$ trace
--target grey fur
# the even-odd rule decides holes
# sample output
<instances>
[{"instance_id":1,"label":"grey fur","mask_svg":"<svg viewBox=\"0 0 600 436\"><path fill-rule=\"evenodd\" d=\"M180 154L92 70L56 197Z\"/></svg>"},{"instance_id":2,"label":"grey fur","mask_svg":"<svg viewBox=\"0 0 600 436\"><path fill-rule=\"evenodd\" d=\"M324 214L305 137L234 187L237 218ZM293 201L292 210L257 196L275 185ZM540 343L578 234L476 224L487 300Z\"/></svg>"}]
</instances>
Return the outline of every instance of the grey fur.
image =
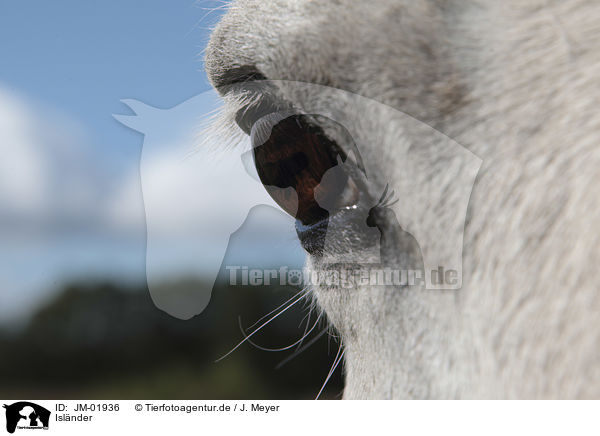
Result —
<instances>
[{"instance_id":1,"label":"grey fur","mask_svg":"<svg viewBox=\"0 0 600 436\"><path fill-rule=\"evenodd\" d=\"M373 0L368 2L332 0L237 0L214 31L207 53L206 68L213 83L220 84L227 71L240 66L254 66L268 79L296 80L337 87L387 104L441 130L484 160L471 196L464 238L463 288L459 291L420 291L401 293L379 288L355 290L315 289L316 298L343 339L345 348L346 398L600 398L600 114L600 3L594 0L546 1ZM374 141L369 152L383 179L402 185L401 162L395 161L393 144ZM403 139L423 147L435 148L405 130ZM435 232L435 224L421 217L413 217L425 229ZM295 95L296 99L311 99L311 95ZM432 156L432 167L443 165ZM369 130L369 119L363 121L365 130ZM439 249L445 250L442 234ZM449 203L454 193L448 188Z\"/></svg>"}]
</instances>

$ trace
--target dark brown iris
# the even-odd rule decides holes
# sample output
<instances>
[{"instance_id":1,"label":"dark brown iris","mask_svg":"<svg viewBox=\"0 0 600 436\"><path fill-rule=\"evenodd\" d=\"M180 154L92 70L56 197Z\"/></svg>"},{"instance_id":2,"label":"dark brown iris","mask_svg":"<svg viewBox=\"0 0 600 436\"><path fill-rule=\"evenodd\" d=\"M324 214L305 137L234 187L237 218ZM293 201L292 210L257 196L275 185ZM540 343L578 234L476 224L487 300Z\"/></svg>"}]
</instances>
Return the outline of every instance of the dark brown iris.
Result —
<instances>
[{"instance_id":1,"label":"dark brown iris","mask_svg":"<svg viewBox=\"0 0 600 436\"><path fill-rule=\"evenodd\" d=\"M320 184L324 174L338 164L337 156L341 153L336 144L327 137L321 128L311 123L307 115L293 115L276 122L271 126L270 135L264 140L252 137L255 162L259 177L270 195L283 209L307 226L329 217L329 212L321 207L315 200L315 188ZM340 196L346 184L348 177L345 173L334 183L329 183L325 195L330 198L336 198Z\"/></svg>"}]
</instances>

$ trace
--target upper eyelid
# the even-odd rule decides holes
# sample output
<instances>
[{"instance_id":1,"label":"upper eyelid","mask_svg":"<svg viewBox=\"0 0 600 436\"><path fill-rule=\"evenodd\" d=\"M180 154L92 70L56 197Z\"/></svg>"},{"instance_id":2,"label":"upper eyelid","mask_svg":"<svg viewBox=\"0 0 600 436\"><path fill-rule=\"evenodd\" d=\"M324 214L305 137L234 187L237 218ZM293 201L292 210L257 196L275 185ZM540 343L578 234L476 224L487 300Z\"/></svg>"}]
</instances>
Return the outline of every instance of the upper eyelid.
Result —
<instances>
[{"instance_id":1,"label":"upper eyelid","mask_svg":"<svg viewBox=\"0 0 600 436\"><path fill-rule=\"evenodd\" d=\"M276 107L272 105L270 101L262 99L258 99L244 106L236 111L235 116L235 121L240 128L247 134L250 135L250 132L253 126L258 120L267 115L276 112L278 112Z\"/></svg>"},{"instance_id":2,"label":"upper eyelid","mask_svg":"<svg viewBox=\"0 0 600 436\"><path fill-rule=\"evenodd\" d=\"M262 87L264 82L253 82L252 84L246 83L241 87L231 92L235 97L229 103L235 105L235 121L242 130L249 135L253 124L263 117L272 113L279 112L287 112L302 113L294 108L293 104L281 98L271 91Z\"/></svg>"},{"instance_id":3,"label":"upper eyelid","mask_svg":"<svg viewBox=\"0 0 600 436\"><path fill-rule=\"evenodd\" d=\"M279 109L275 106L270 106L270 110L265 110L263 114L252 121L251 125L247 127L248 131L244 130L249 135L256 122L270 115L281 114L283 119L291 115L303 115L308 117L312 125L321 131L329 143L334 144L334 149L329 151L341 156L344 161L352 155L351 162L366 175L366 169L360 152L352 136L345 127L336 122L327 122L328 117L320 114L306 114L296 110L290 110L291 104L287 104L285 110ZM236 118L240 114L247 115L248 111L253 107L245 107L237 111ZM326 128L325 124L332 124L338 130L344 130L341 132L333 132ZM318 120L319 116L325 120ZM239 126L239 120L235 119Z\"/></svg>"},{"instance_id":4,"label":"upper eyelid","mask_svg":"<svg viewBox=\"0 0 600 436\"><path fill-rule=\"evenodd\" d=\"M230 78L235 77L237 81L230 81L224 93L230 97L229 104L237 107L232 108L235 114L234 118L236 123L246 134L250 135L253 125L263 117L276 112L303 115L312 115L312 124L321 129L329 141L335 145L334 153L340 153L344 159L353 154L352 162L366 175L366 169L359 150L354 139L346 127L337 122L332 123L336 129L329 129L314 116L319 116L329 119L327 116L318 114L306 114L287 99L282 98L278 93L272 82L268 80L256 79L256 77L264 77L259 71L249 66L229 70ZM340 125L344 131L338 132Z\"/></svg>"},{"instance_id":5,"label":"upper eyelid","mask_svg":"<svg viewBox=\"0 0 600 436\"><path fill-rule=\"evenodd\" d=\"M256 67L252 65L242 65L230 68L229 68L212 76L213 86L223 95L230 91L229 90L231 86L254 81L262 81L267 80L267 77Z\"/></svg>"}]
</instances>

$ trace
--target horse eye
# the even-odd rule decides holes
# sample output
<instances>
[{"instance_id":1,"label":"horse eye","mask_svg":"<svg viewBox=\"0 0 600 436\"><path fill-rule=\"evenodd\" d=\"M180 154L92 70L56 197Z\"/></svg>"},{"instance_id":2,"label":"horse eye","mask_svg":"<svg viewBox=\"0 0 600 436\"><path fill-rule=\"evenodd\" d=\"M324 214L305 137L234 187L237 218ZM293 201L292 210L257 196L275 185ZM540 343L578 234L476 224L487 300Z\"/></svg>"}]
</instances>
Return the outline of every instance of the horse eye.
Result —
<instances>
[{"instance_id":1,"label":"horse eye","mask_svg":"<svg viewBox=\"0 0 600 436\"><path fill-rule=\"evenodd\" d=\"M338 158L342 153L337 144L328 138L320 127L311 122L308 115L292 115L285 118L267 116L258 121L252 129L252 141L255 164L260 179L270 195L283 209L306 225L310 225L327 218L337 206L338 200L349 197L343 194L348 182L348 174L343 171ZM297 195L291 195L289 187L294 189ZM341 169L330 172L338 164ZM330 174L325 184L324 176Z\"/></svg>"}]
</instances>

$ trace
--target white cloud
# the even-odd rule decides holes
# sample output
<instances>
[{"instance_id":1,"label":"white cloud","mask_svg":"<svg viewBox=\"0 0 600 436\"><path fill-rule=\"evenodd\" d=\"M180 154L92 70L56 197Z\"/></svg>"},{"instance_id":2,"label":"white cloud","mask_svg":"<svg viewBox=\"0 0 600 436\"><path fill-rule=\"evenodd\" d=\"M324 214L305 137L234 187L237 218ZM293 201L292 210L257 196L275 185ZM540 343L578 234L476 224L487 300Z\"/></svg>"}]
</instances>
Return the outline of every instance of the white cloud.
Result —
<instances>
[{"instance_id":1,"label":"white cloud","mask_svg":"<svg viewBox=\"0 0 600 436\"><path fill-rule=\"evenodd\" d=\"M105 234L102 212L108 188L94 157L93 151L76 122L52 108L29 100L0 86L0 241L0 319L14 319L26 314L70 276L82 275L109 266L100 259L117 259L110 252L116 250L107 246L101 234ZM118 270L118 264L111 267Z\"/></svg>"},{"instance_id":2,"label":"white cloud","mask_svg":"<svg viewBox=\"0 0 600 436\"><path fill-rule=\"evenodd\" d=\"M17 216L39 214L43 211L46 195L45 186L48 176L48 169L35 134L35 126L32 113L24 102L9 92L0 88L0 153L1 157L0 162L0 214Z\"/></svg>"},{"instance_id":3,"label":"white cloud","mask_svg":"<svg viewBox=\"0 0 600 436\"><path fill-rule=\"evenodd\" d=\"M0 204L0 234L12 237L31 232L38 234L45 232L55 233L70 226L76 227L97 226L98 200L107 190L89 143L84 137L82 128L70 118L47 106L29 101L14 93L0 87Z\"/></svg>"}]
</instances>

